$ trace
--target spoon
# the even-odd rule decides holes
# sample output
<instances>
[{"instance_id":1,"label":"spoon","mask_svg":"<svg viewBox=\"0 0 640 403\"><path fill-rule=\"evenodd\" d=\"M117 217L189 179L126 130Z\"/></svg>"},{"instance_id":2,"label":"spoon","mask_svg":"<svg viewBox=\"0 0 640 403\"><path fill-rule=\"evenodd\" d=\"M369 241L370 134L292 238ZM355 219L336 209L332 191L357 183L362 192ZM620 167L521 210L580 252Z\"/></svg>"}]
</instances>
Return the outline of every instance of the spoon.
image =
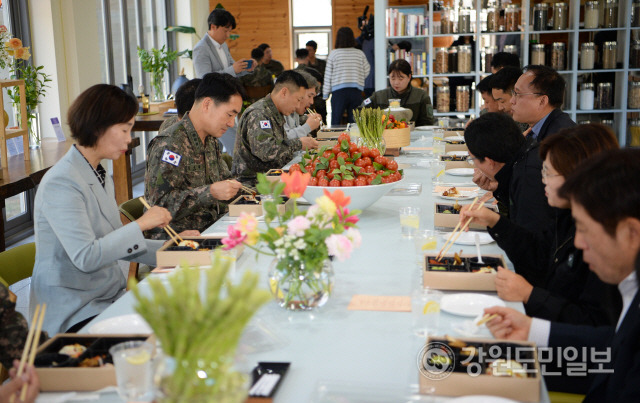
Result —
<instances>
[{"instance_id":1,"label":"spoon","mask_svg":"<svg viewBox=\"0 0 640 403\"><path fill-rule=\"evenodd\" d=\"M480 264L484 264L484 263L481 256L480 247L479 234L476 232L474 236L476 249L477 255L477 263Z\"/></svg>"}]
</instances>

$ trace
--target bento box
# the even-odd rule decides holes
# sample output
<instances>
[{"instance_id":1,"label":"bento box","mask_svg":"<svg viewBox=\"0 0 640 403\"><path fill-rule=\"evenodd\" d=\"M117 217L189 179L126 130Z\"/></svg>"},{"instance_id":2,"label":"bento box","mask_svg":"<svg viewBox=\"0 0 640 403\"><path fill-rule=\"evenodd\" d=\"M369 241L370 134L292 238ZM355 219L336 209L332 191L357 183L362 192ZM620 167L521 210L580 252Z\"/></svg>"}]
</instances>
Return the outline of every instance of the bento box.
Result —
<instances>
[{"instance_id":1,"label":"bento box","mask_svg":"<svg viewBox=\"0 0 640 403\"><path fill-rule=\"evenodd\" d=\"M434 226L437 228L455 228L459 222L460 216L460 211L463 205L462 205L457 202L453 203L435 203L434 214ZM473 222L469 226L470 229L475 229L486 230L486 226ZM498 213L498 207L495 205L484 205L486 207Z\"/></svg>"},{"instance_id":2,"label":"bento box","mask_svg":"<svg viewBox=\"0 0 640 403\"><path fill-rule=\"evenodd\" d=\"M478 338L454 338L447 336L443 337L429 337L419 356L419 393L445 396L490 395L528 402L540 402L541 372L535 343L521 341L513 341Z\"/></svg>"},{"instance_id":3,"label":"bento box","mask_svg":"<svg viewBox=\"0 0 640 403\"><path fill-rule=\"evenodd\" d=\"M244 195L237 198L231 203L229 205L229 216L234 217L238 217L243 212L257 216L263 216L263 210L261 199L262 195L258 194L254 196ZM283 214L289 209L293 208L293 201L285 196L281 196L283 202L276 207L279 214Z\"/></svg>"},{"instance_id":4,"label":"bento box","mask_svg":"<svg viewBox=\"0 0 640 403\"><path fill-rule=\"evenodd\" d=\"M435 253L431 255L427 254L423 257L423 285L426 287L443 290L496 291L495 280L498 266L507 267L503 256L496 254L483 254L482 257L484 263L480 264L474 261L477 259L476 255L470 254L459 254L455 253L445 255L437 262Z\"/></svg>"},{"instance_id":5,"label":"bento box","mask_svg":"<svg viewBox=\"0 0 640 403\"><path fill-rule=\"evenodd\" d=\"M173 242L163 245L156 253L156 264L160 267L174 267L185 262L192 265L201 266L207 266L211 264L211 252L222 245L222 237L193 236L195 237L182 237L189 245L183 246L177 245ZM242 244L228 252L236 258L240 256L244 248Z\"/></svg>"},{"instance_id":6,"label":"bento box","mask_svg":"<svg viewBox=\"0 0 640 403\"><path fill-rule=\"evenodd\" d=\"M45 392L62 391L87 391L98 390L108 386L117 386L115 371L112 358L109 353L109 348L122 342L129 341L146 341L151 336L138 334L114 335L62 333L56 335L41 345L37 351L34 364L40 381L40 390ZM75 349L80 348L75 345L81 345L85 350L76 358L58 353L66 346L71 346Z\"/></svg>"},{"instance_id":7,"label":"bento box","mask_svg":"<svg viewBox=\"0 0 640 403\"><path fill-rule=\"evenodd\" d=\"M286 169L271 169L265 173L265 176L268 181L272 182L276 182L280 181L280 177L282 173L286 173L290 172Z\"/></svg>"}]
</instances>

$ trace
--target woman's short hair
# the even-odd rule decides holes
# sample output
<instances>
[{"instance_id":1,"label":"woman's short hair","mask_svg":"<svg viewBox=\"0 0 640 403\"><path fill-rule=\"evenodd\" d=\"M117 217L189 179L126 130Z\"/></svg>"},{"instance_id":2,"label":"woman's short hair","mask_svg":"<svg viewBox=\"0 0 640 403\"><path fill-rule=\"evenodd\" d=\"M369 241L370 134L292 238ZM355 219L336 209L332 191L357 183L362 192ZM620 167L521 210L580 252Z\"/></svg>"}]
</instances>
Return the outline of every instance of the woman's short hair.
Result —
<instances>
[{"instance_id":1,"label":"woman's short hair","mask_svg":"<svg viewBox=\"0 0 640 403\"><path fill-rule=\"evenodd\" d=\"M108 128L116 124L128 122L134 117L139 108L137 100L116 86L105 84L97 84L82 92L74 101L68 111L67 118L71 132L71 136L76 140L78 145L85 147L94 147L99 139Z\"/></svg>"},{"instance_id":2,"label":"woman's short hair","mask_svg":"<svg viewBox=\"0 0 640 403\"><path fill-rule=\"evenodd\" d=\"M412 73L411 65L405 60L403 59L399 59L394 61L389 65L388 70L388 75L391 75L392 72L398 72L403 74L409 77L411 77Z\"/></svg>"},{"instance_id":3,"label":"woman's short hair","mask_svg":"<svg viewBox=\"0 0 640 403\"><path fill-rule=\"evenodd\" d=\"M541 160L549 159L552 166L558 173L566 177L573 173L582 162L603 151L618 149L619 145L617 140L610 128L601 124L583 124L564 129L546 138L541 142L539 151Z\"/></svg>"},{"instance_id":4,"label":"woman's short hair","mask_svg":"<svg viewBox=\"0 0 640 403\"><path fill-rule=\"evenodd\" d=\"M353 31L350 27L341 27L336 34L335 49L344 48L356 48L356 42Z\"/></svg>"}]
</instances>

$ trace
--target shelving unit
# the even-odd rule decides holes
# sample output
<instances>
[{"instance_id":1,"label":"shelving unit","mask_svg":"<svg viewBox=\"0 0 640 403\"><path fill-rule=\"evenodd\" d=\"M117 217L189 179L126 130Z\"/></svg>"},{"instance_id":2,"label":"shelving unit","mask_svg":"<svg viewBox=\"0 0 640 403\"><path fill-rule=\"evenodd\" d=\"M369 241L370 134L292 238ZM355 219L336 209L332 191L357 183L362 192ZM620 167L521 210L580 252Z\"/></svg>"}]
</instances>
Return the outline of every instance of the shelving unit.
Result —
<instances>
[{"instance_id":1,"label":"shelving unit","mask_svg":"<svg viewBox=\"0 0 640 403\"><path fill-rule=\"evenodd\" d=\"M627 127L628 113L638 113L640 110L627 108L629 73L640 73L640 68L629 68L630 49L632 41L632 31L640 31L640 27L631 27L632 0L619 0L618 28L608 28L586 29L580 28L580 15L584 6L580 0L563 0L569 4L568 15L569 29L534 31L532 19L533 4L542 2L523 0L521 4L521 32L481 32L482 22L480 18L483 0L474 0L475 23L471 22L473 33L433 34L434 8L434 3L430 0L425 10L428 23L428 34L414 37L385 37L386 27L375 26L375 75L376 91L387 87L386 69L388 65L388 54L386 44L389 39L424 39L427 43L428 74L413 76L427 78L429 82L428 91L436 110L434 78L445 77L473 77L475 84L487 75L481 68L484 55L481 38L498 35L521 35L520 59L523 67L529 64L530 38L535 35L543 36L549 34L566 34L566 62L569 69L558 72L566 79L567 88L563 110L571 115L572 119L578 122L578 116L607 114L613 115L614 129L621 144L625 145L628 141ZM435 74L433 70L435 57L434 38L455 36L460 35L472 35L476 44L475 53L475 65L470 73ZM579 70L580 34L589 32L593 35L599 32L616 32L618 69ZM578 108L580 76L596 73L615 73L615 80L612 84L614 92L614 109L606 109L582 110ZM474 108L465 113L434 113L434 116L479 115L481 102L480 94L474 91ZM375 0L375 14L383 16L388 8L388 0ZM400 6L391 8L404 8Z\"/></svg>"}]
</instances>

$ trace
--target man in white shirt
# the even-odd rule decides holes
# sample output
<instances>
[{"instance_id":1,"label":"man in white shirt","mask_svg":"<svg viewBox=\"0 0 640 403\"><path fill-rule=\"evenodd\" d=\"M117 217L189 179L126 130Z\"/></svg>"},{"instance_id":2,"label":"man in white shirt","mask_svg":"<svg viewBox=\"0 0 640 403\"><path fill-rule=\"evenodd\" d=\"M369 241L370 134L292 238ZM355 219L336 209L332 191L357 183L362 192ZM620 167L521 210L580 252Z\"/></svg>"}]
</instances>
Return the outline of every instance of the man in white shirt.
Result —
<instances>
[{"instance_id":1,"label":"man in white shirt","mask_svg":"<svg viewBox=\"0 0 640 403\"><path fill-rule=\"evenodd\" d=\"M576 223L575 246L583 251L583 259L603 282L617 285L622 297L623 307L616 327L595 327L560 324L529 317L513 309L497 307L487 308L485 313L499 315L487 324L493 335L500 339L533 341L540 347L553 347L557 355L558 348L588 349L588 356L580 357L580 362L585 362L591 371L595 365L594 352L601 353L609 349L611 355L603 370L591 373L590 384L585 402L621 401L640 401L640 338L640 296L638 292L637 270L640 270L640 174L640 149L624 149L603 153L586 162L581 168L568 178L560 191L560 196L571 200L572 214Z\"/></svg>"}]
</instances>

